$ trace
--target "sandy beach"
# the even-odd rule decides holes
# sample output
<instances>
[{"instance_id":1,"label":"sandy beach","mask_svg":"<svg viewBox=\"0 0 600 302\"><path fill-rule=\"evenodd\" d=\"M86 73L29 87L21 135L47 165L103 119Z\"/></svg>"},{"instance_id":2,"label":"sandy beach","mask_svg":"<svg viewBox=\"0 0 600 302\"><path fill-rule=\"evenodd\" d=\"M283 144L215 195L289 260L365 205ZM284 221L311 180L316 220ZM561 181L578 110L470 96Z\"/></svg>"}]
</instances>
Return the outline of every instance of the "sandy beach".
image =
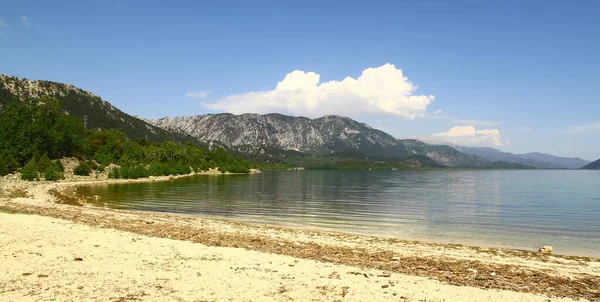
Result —
<instances>
[{"instance_id":1,"label":"sandy beach","mask_svg":"<svg viewBox=\"0 0 600 302\"><path fill-rule=\"evenodd\" d=\"M533 252L420 242L243 223L204 218L108 209L75 205L86 201L67 192L74 184L115 182L100 178L84 177L56 183L19 181L14 174L0 179L0 298L4 301L79 301L83 300L104 301L549 301L600 301L600 259L544 254ZM166 177L151 181L170 180Z\"/></svg>"}]
</instances>

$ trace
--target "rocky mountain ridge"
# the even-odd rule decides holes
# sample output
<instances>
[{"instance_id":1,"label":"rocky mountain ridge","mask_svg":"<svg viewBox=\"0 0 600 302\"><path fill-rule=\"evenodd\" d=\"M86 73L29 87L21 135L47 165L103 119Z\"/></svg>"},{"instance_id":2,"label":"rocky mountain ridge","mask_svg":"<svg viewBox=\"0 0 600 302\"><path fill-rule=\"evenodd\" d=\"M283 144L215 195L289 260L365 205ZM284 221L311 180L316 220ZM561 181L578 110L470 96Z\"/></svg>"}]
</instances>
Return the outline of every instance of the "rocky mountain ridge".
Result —
<instances>
[{"instance_id":1,"label":"rocky mountain ridge","mask_svg":"<svg viewBox=\"0 0 600 302\"><path fill-rule=\"evenodd\" d=\"M384 160L391 159L406 158L413 155L424 155L445 166L460 167L484 167L491 162L476 156L464 154L449 146L432 146L416 140L399 140L388 134L347 117L331 115L313 119L275 114L247 114L235 115L227 113L223 114L210 114L146 120L150 123L170 131L182 133L192 136L204 143L221 145L233 151L274 158L294 154L305 154L322 156L341 151L351 150L363 153L372 158Z\"/></svg>"}]
</instances>

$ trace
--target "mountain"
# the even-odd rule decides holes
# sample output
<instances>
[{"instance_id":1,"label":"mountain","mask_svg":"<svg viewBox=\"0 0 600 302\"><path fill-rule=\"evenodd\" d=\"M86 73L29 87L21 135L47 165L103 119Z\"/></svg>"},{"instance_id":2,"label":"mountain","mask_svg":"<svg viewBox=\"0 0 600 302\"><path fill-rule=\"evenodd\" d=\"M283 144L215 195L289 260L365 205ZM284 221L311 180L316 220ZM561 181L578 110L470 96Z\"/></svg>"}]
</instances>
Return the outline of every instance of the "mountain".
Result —
<instances>
[{"instance_id":1,"label":"mountain","mask_svg":"<svg viewBox=\"0 0 600 302\"><path fill-rule=\"evenodd\" d=\"M5 104L13 100L24 100L49 96L60 100L64 111L69 115L81 118L87 117L87 128L92 129L118 129L124 132L131 138L146 137L151 140L158 141L172 140L177 141L196 141L189 136L179 133L171 133L159 127L152 125L141 119L128 115L110 104L97 95L78 88L72 85L48 81L24 79L0 74L0 109Z\"/></svg>"},{"instance_id":2,"label":"mountain","mask_svg":"<svg viewBox=\"0 0 600 302\"><path fill-rule=\"evenodd\" d=\"M550 169L555 168L562 168L549 163L523 158L519 157L519 156L512 153L506 152L501 151L497 149L486 147L477 147L455 146L456 149L464 153L469 154L475 155L492 161L500 161L509 163L513 163L531 166L533 167Z\"/></svg>"},{"instance_id":3,"label":"mountain","mask_svg":"<svg viewBox=\"0 0 600 302\"><path fill-rule=\"evenodd\" d=\"M587 165L581 168L581 169L592 170L600 170L600 159L597 160Z\"/></svg>"},{"instance_id":4,"label":"mountain","mask_svg":"<svg viewBox=\"0 0 600 302\"><path fill-rule=\"evenodd\" d=\"M557 167L571 169L578 169L590 163L591 162L578 158L571 158L559 157L547 154L534 152L534 153L521 154L517 155L522 158L538 161L545 162L553 165Z\"/></svg>"},{"instance_id":5,"label":"mountain","mask_svg":"<svg viewBox=\"0 0 600 302\"><path fill-rule=\"evenodd\" d=\"M204 143L220 145L232 151L245 154L256 160L278 160L295 156L324 156L344 151L353 151L371 159L386 160L405 158L415 155L423 155L445 166L462 167L483 167L491 163L489 161L473 155L464 154L449 146L432 146L416 140L399 140L384 132L346 117L330 115L315 119L288 116L280 114L243 114L239 115L227 114L208 114L149 120L147 121L166 130L189 135Z\"/></svg>"},{"instance_id":6,"label":"mountain","mask_svg":"<svg viewBox=\"0 0 600 302\"><path fill-rule=\"evenodd\" d=\"M503 161L503 162L520 164L538 168L555 169L577 169L589 163L589 162L579 158L571 158L559 157L547 154L540 153L516 154L501 151L497 149L486 147L477 147L455 146L453 147L464 153L475 155L491 161Z\"/></svg>"}]
</instances>

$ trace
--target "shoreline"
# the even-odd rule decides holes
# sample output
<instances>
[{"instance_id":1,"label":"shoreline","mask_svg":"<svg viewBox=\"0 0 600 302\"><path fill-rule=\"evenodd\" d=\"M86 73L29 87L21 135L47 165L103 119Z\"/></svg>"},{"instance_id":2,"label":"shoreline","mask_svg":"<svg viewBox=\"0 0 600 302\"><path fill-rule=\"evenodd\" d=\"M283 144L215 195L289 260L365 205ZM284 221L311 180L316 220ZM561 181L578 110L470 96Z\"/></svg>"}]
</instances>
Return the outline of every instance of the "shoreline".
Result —
<instances>
[{"instance_id":1,"label":"shoreline","mask_svg":"<svg viewBox=\"0 0 600 302\"><path fill-rule=\"evenodd\" d=\"M112 209L90 206L75 206L53 203L56 197L49 193L52 189L61 192L73 186L95 184L130 183L172 180L176 177L159 177L158 179L114 180L78 179L54 183L42 182L32 184L20 180L7 182L2 178L1 190L26 190L26 196L18 197L0 198L0 212L19 213L44 216L102 229L110 229L157 238L189 242L204 245L240 249L259 252L364 269L382 270L384 275L390 274L425 278L450 285L538 294L545 296L594 300L600 298L600 259L587 257L546 254L517 250L414 241L389 238L242 222L209 218ZM194 176L184 175L175 178Z\"/></svg>"}]
</instances>

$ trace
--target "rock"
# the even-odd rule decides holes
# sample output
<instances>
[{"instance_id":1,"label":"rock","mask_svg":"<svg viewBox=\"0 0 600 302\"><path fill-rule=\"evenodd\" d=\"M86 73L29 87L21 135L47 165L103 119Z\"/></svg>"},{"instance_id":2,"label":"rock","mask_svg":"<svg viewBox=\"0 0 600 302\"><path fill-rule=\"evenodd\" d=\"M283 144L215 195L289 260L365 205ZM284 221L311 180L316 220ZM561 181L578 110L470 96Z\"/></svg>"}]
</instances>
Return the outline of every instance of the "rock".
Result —
<instances>
[{"instance_id":1,"label":"rock","mask_svg":"<svg viewBox=\"0 0 600 302\"><path fill-rule=\"evenodd\" d=\"M97 200L101 198L100 196L96 195L95 194L93 198Z\"/></svg>"},{"instance_id":2,"label":"rock","mask_svg":"<svg viewBox=\"0 0 600 302\"><path fill-rule=\"evenodd\" d=\"M539 251L541 253L549 254L552 253L553 249L552 246L544 246L540 248Z\"/></svg>"},{"instance_id":3,"label":"rock","mask_svg":"<svg viewBox=\"0 0 600 302\"><path fill-rule=\"evenodd\" d=\"M83 259L79 257L74 258L74 261L83 261Z\"/></svg>"}]
</instances>

